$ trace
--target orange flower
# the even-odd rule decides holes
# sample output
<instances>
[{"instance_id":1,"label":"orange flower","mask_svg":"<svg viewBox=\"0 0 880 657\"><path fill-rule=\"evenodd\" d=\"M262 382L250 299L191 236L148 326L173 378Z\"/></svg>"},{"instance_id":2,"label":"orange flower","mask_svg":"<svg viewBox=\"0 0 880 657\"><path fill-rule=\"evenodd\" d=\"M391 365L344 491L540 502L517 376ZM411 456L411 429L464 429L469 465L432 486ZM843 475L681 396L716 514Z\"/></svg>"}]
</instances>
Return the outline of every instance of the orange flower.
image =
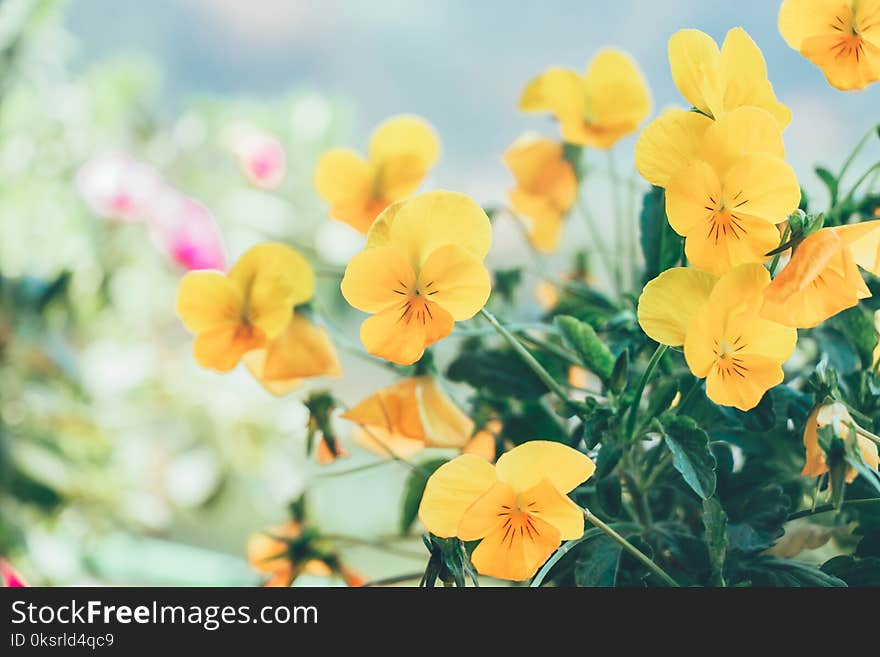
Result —
<instances>
[{"instance_id":1,"label":"orange flower","mask_svg":"<svg viewBox=\"0 0 880 657\"><path fill-rule=\"evenodd\" d=\"M806 454L806 462L801 474L805 476L818 477L828 472L825 453L819 443L818 434L819 428L831 426L836 436L842 440L848 438L855 424L846 407L838 402L816 407L807 420L803 438ZM880 456L877 445L870 440L862 436L857 436L858 443L865 463L877 470L880 465ZM854 468L848 467L845 479L847 483L852 483L859 474Z\"/></svg>"},{"instance_id":2,"label":"orange flower","mask_svg":"<svg viewBox=\"0 0 880 657\"><path fill-rule=\"evenodd\" d=\"M327 465L339 458L346 458L349 454L336 440L335 451L330 447L326 439L322 436L317 443L315 449L315 456L316 460L319 465Z\"/></svg>"}]
</instances>

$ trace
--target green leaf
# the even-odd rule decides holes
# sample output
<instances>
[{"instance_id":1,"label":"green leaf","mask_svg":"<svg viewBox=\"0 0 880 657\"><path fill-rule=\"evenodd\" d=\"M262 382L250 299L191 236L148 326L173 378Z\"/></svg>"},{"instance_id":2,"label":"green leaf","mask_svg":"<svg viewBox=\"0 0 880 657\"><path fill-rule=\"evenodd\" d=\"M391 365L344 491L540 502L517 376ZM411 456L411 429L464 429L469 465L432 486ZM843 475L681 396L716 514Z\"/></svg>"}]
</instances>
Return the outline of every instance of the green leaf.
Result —
<instances>
[{"instance_id":1,"label":"green leaf","mask_svg":"<svg viewBox=\"0 0 880 657\"><path fill-rule=\"evenodd\" d=\"M830 367L842 374L851 373L858 369L861 359L856 349L844 333L835 328L833 324L829 323L814 330L813 335L817 340L821 351L827 355Z\"/></svg>"},{"instance_id":2,"label":"green leaf","mask_svg":"<svg viewBox=\"0 0 880 657\"><path fill-rule=\"evenodd\" d=\"M608 516L614 518L619 517L622 509L622 489L619 477L612 475L599 479L596 485L596 490L597 500L603 512Z\"/></svg>"},{"instance_id":3,"label":"green leaf","mask_svg":"<svg viewBox=\"0 0 880 657\"><path fill-rule=\"evenodd\" d=\"M412 471L407 479L402 503L399 530L402 535L409 532L418 514L418 510L428 478L420 472ZM420 468L428 475L433 474L437 469L449 460L444 458L438 458L420 464Z\"/></svg>"},{"instance_id":4,"label":"green leaf","mask_svg":"<svg viewBox=\"0 0 880 657\"><path fill-rule=\"evenodd\" d=\"M841 579L850 587L880 587L880 557L857 558L849 555L845 555L832 558L821 566L821 570L828 575Z\"/></svg>"},{"instance_id":5,"label":"green leaf","mask_svg":"<svg viewBox=\"0 0 880 657\"><path fill-rule=\"evenodd\" d=\"M595 476L599 479L605 478L612 472L622 457L624 452L619 446L608 444L603 444L597 455L596 462L596 469Z\"/></svg>"},{"instance_id":6,"label":"green leaf","mask_svg":"<svg viewBox=\"0 0 880 657\"><path fill-rule=\"evenodd\" d=\"M673 465L692 489L704 500L714 495L716 481L715 472L716 460L709 447L709 436L698 426L694 420L686 416L667 414L661 418L664 439L673 456Z\"/></svg>"},{"instance_id":7,"label":"green leaf","mask_svg":"<svg viewBox=\"0 0 880 657\"><path fill-rule=\"evenodd\" d=\"M525 400L534 400L546 394L548 388L521 359L512 350L500 349L466 350L452 362L447 370L447 376L451 381L467 383L475 389L502 397L509 396Z\"/></svg>"},{"instance_id":8,"label":"green leaf","mask_svg":"<svg viewBox=\"0 0 880 657\"><path fill-rule=\"evenodd\" d=\"M834 205L837 201L839 192L839 186L838 181L834 175L828 170L823 167L816 167L815 172L828 189L831 198L830 205Z\"/></svg>"},{"instance_id":9,"label":"green leaf","mask_svg":"<svg viewBox=\"0 0 880 657\"><path fill-rule=\"evenodd\" d=\"M616 582L620 566L621 548L618 544L605 535L602 535L583 543L579 548L578 557L575 567L575 583L581 587L613 587Z\"/></svg>"},{"instance_id":10,"label":"green leaf","mask_svg":"<svg viewBox=\"0 0 880 657\"><path fill-rule=\"evenodd\" d=\"M629 350L625 349L620 354L615 362L608 384L609 388L615 393L620 394L626 387L628 381L629 363Z\"/></svg>"},{"instance_id":11,"label":"green leaf","mask_svg":"<svg viewBox=\"0 0 880 657\"><path fill-rule=\"evenodd\" d=\"M608 347L600 340L592 326L573 317L564 315L555 317L555 322L566 344L577 354L584 366L606 382L610 379L614 371L615 359Z\"/></svg>"},{"instance_id":12,"label":"green leaf","mask_svg":"<svg viewBox=\"0 0 880 657\"><path fill-rule=\"evenodd\" d=\"M877 344L877 333L874 325L873 316L859 305L858 305L839 313L830 320L829 324L845 337L858 356L863 370L872 368L874 350Z\"/></svg>"},{"instance_id":13,"label":"green leaf","mask_svg":"<svg viewBox=\"0 0 880 657\"><path fill-rule=\"evenodd\" d=\"M654 187L644 195L642 209L640 215L640 240L645 262L645 280L651 280L664 271L677 265L682 253L682 239L669 225L665 210L665 194L663 188Z\"/></svg>"},{"instance_id":14,"label":"green leaf","mask_svg":"<svg viewBox=\"0 0 880 657\"><path fill-rule=\"evenodd\" d=\"M710 584L714 586L725 586L723 571L725 561L727 542L726 534L727 526L727 516L716 497L712 497L703 501L703 520L706 543L709 555L710 568L712 575Z\"/></svg>"}]
</instances>

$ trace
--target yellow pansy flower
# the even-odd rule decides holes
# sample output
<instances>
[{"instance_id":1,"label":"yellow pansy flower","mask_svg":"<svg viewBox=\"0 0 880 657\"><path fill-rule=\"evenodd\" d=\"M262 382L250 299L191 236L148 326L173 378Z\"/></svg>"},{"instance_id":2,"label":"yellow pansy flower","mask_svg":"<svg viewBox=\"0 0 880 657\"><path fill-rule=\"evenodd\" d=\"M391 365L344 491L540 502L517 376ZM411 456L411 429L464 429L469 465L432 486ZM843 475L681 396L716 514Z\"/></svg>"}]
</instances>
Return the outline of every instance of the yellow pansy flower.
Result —
<instances>
[{"instance_id":1,"label":"yellow pansy flower","mask_svg":"<svg viewBox=\"0 0 880 657\"><path fill-rule=\"evenodd\" d=\"M293 307L310 299L314 291L314 274L308 263L298 252L283 244L267 243L250 248L226 274L214 271L191 271L184 276L179 286L176 306L177 312L187 329L195 334L193 349L196 360L204 367L222 371L232 370L247 351L264 348L284 331L290 321Z\"/></svg>"},{"instance_id":2,"label":"yellow pansy flower","mask_svg":"<svg viewBox=\"0 0 880 657\"><path fill-rule=\"evenodd\" d=\"M628 54L618 50L608 49L599 52L590 63L585 75L564 68L551 68L527 84L519 101L519 109L528 112L551 112L560 125L562 137L567 142L608 150L621 138L635 131L650 112L651 102L647 86L636 64Z\"/></svg>"},{"instance_id":3,"label":"yellow pansy flower","mask_svg":"<svg viewBox=\"0 0 880 657\"><path fill-rule=\"evenodd\" d=\"M670 38L668 49L671 70L674 82L683 96L699 111L715 119L719 119L734 109L747 106L763 108L773 116L782 130L787 126L791 118L791 111L776 99L772 85L768 80L765 60L759 48L742 28L737 27L729 31L720 50L714 40L703 32L693 29L680 30Z\"/></svg>"},{"instance_id":4,"label":"yellow pansy flower","mask_svg":"<svg viewBox=\"0 0 880 657\"><path fill-rule=\"evenodd\" d=\"M798 206L801 194L795 173L786 162L781 132L771 114L757 107L742 107L729 112L715 122L695 112L673 110L659 117L644 130L636 145L636 165L641 174L652 183L666 188L666 211L671 228L686 238L685 251L689 262L719 276L738 264L766 261L765 255L779 244L779 233L776 225L785 220Z\"/></svg>"},{"instance_id":5,"label":"yellow pansy flower","mask_svg":"<svg viewBox=\"0 0 880 657\"><path fill-rule=\"evenodd\" d=\"M288 325L280 335L267 343L264 348L256 349L245 354L243 360L248 369L266 390L276 395L284 395L296 387L306 378L325 376L337 377L342 375L341 367L335 350L325 329L314 325L310 320L298 313L292 316Z\"/></svg>"},{"instance_id":6,"label":"yellow pansy flower","mask_svg":"<svg viewBox=\"0 0 880 657\"><path fill-rule=\"evenodd\" d=\"M765 291L761 316L782 324L799 328L811 328L845 309L856 305L860 299L872 296L859 271L858 265L876 274L880 273L880 219L846 226L823 228L808 236L795 250L790 260Z\"/></svg>"},{"instance_id":7,"label":"yellow pansy flower","mask_svg":"<svg viewBox=\"0 0 880 657\"><path fill-rule=\"evenodd\" d=\"M761 306L763 293L770 281L769 272L759 264L745 264L734 268L717 280L704 272L687 268L677 268L666 271L646 286L640 298L638 312L639 322L645 333L657 341L670 346L684 345L685 360L694 376L706 379L706 394L717 404L748 410L756 406L765 392L783 381L782 365L794 350L798 333L795 329L761 318L758 313Z\"/></svg>"},{"instance_id":8,"label":"yellow pansy flower","mask_svg":"<svg viewBox=\"0 0 880 657\"><path fill-rule=\"evenodd\" d=\"M529 238L535 248L546 253L553 251L558 245L563 219L577 197L578 183L574 168L564 156L564 145L549 139L531 136L524 136L515 141L504 154L504 160L516 179L516 187L510 191L509 198L513 211L530 221Z\"/></svg>"},{"instance_id":9,"label":"yellow pansy flower","mask_svg":"<svg viewBox=\"0 0 880 657\"><path fill-rule=\"evenodd\" d=\"M364 427L356 436L361 445L383 456L387 456L389 447L397 456L407 458L427 447L448 447L461 449L467 446L474 432L474 423L443 390L435 377L431 375L422 375L407 378L375 393L357 404L341 416Z\"/></svg>"},{"instance_id":10,"label":"yellow pansy flower","mask_svg":"<svg viewBox=\"0 0 880 657\"><path fill-rule=\"evenodd\" d=\"M594 474L595 465L587 456L563 444L547 441L529 441L502 455L494 466L474 455L462 455L441 466L428 480L419 510L419 517L427 530L438 537L457 537L465 541L481 540L472 553L472 563L479 573L496 578L519 581L531 578L563 541L581 537L584 529L583 511L567 497L567 493Z\"/></svg>"},{"instance_id":11,"label":"yellow pansy flower","mask_svg":"<svg viewBox=\"0 0 880 657\"><path fill-rule=\"evenodd\" d=\"M817 477L829 472L824 451L819 444L818 429L828 426L832 427L835 435L841 439L846 440L850 435L855 423L845 406L837 402L822 405L814 409L808 418L803 437L806 455L806 462L801 474L806 476ZM866 464L875 469L880 468L880 455L877 444L862 436L857 436L858 445L862 452L862 456ZM847 483L851 483L858 476L858 472L852 467L848 467L845 479Z\"/></svg>"},{"instance_id":12,"label":"yellow pansy flower","mask_svg":"<svg viewBox=\"0 0 880 657\"><path fill-rule=\"evenodd\" d=\"M403 115L394 117L381 124L372 134L366 159L352 149L333 149L321 156L315 172L314 183L318 194L330 207L330 216L348 224L361 233L366 233L378 215L390 204L408 196L416 190L439 157L440 147L439 141L432 127L419 117Z\"/></svg>"},{"instance_id":13,"label":"yellow pansy flower","mask_svg":"<svg viewBox=\"0 0 880 657\"><path fill-rule=\"evenodd\" d=\"M451 333L455 321L469 319L481 309L487 300L491 289L489 274L482 262L490 246L492 225L480 206L463 194L436 190L389 206L369 230L366 248L348 263L341 285L343 295L354 308L372 314L361 326L361 340L370 353L405 366L418 361L427 347Z\"/></svg>"},{"instance_id":14,"label":"yellow pansy flower","mask_svg":"<svg viewBox=\"0 0 880 657\"><path fill-rule=\"evenodd\" d=\"M779 30L788 45L798 51L822 70L830 84L841 90L858 90L880 79L880 0L785 0L782 4L779 15Z\"/></svg>"}]
</instances>

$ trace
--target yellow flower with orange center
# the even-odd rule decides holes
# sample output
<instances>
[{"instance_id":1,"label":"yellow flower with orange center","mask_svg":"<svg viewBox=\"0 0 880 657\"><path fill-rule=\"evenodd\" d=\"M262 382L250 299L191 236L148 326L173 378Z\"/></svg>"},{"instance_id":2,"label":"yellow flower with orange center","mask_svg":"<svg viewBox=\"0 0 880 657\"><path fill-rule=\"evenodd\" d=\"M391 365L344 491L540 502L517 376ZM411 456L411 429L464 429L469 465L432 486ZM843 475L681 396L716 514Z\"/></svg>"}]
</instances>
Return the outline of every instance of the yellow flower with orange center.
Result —
<instances>
[{"instance_id":1,"label":"yellow flower with orange center","mask_svg":"<svg viewBox=\"0 0 880 657\"><path fill-rule=\"evenodd\" d=\"M822 405L814 409L808 418L803 437L806 462L801 474L806 476L817 477L825 474L828 470L825 453L820 445L818 432L820 428L831 426L835 436L843 440L849 439L855 426L855 422L844 405L837 402ZM862 453L862 457L866 464L875 469L880 468L880 456L877 445L868 438L857 435L858 445ZM852 467L848 467L845 479L846 483L851 483L858 476L858 472Z\"/></svg>"},{"instance_id":2,"label":"yellow flower with orange center","mask_svg":"<svg viewBox=\"0 0 880 657\"><path fill-rule=\"evenodd\" d=\"M638 67L629 55L619 50L607 49L599 52L590 63L585 75L565 68L551 68L528 83L520 98L519 109L528 112L551 112L560 125L562 137L566 142L608 150L621 138L635 131L650 112L651 102L648 88Z\"/></svg>"},{"instance_id":3,"label":"yellow flower with orange center","mask_svg":"<svg viewBox=\"0 0 880 657\"><path fill-rule=\"evenodd\" d=\"M348 224L361 233L366 233L378 215L390 204L408 196L416 190L439 157L440 145L432 126L416 116L398 116L387 120L376 129L371 138L366 159L351 149L336 149L328 151L320 158L315 172L314 183L318 194L330 207L330 216Z\"/></svg>"},{"instance_id":4,"label":"yellow flower with orange center","mask_svg":"<svg viewBox=\"0 0 880 657\"><path fill-rule=\"evenodd\" d=\"M646 285L639 300L638 315L640 325L648 336L667 346L683 346L686 361L693 375L706 379L706 394L717 404L748 410L756 406L766 391L783 381L784 375L781 366L793 352L797 338L797 330L762 318L759 314L764 291L770 282L769 272L759 264L746 264L737 267L718 279L704 272L687 268L676 268L668 270Z\"/></svg>"},{"instance_id":5,"label":"yellow flower with orange center","mask_svg":"<svg viewBox=\"0 0 880 657\"><path fill-rule=\"evenodd\" d=\"M841 90L859 90L880 79L880 0L784 0L779 15L779 30L788 45L799 52L822 70L830 84Z\"/></svg>"},{"instance_id":6,"label":"yellow flower with orange center","mask_svg":"<svg viewBox=\"0 0 880 657\"><path fill-rule=\"evenodd\" d=\"M563 540L577 539L584 534L583 511L566 495L593 474L596 466L587 456L563 444L549 441L530 441L516 447L499 458L495 467L475 455L462 455L441 466L428 480L419 510L419 518L428 531L442 539L455 536L464 541L481 540L470 557L478 573L496 578L519 581L530 578L560 545Z\"/></svg>"},{"instance_id":7,"label":"yellow flower with orange center","mask_svg":"<svg viewBox=\"0 0 880 657\"><path fill-rule=\"evenodd\" d=\"M407 378L375 393L348 410L342 417L356 423L362 427L356 438L361 445L382 456L388 456L390 451L398 457L408 458L427 447L451 448L474 451L484 455L488 452L484 437L479 433L474 436L474 423L443 390L436 378L430 374ZM491 450L494 457L494 437Z\"/></svg>"},{"instance_id":8,"label":"yellow flower with orange center","mask_svg":"<svg viewBox=\"0 0 880 657\"><path fill-rule=\"evenodd\" d=\"M694 112L672 110L652 122L641 134L636 146L636 167L650 183L666 188L666 210L670 226L685 239L685 252L691 264L719 276L738 264L766 261L766 254L779 244L778 224L784 221L799 205L801 194L796 175L786 161L781 132L773 117L766 111L756 107L743 107L728 112L716 121Z\"/></svg>"},{"instance_id":9,"label":"yellow flower with orange center","mask_svg":"<svg viewBox=\"0 0 880 657\"><path fill-rule=\"evenodd\" d=\"M681 94L698 110L711 118L718 119L737 108L751 106L764 109L774 117L781 130L787 126L791 118L791 111L776 99L772 85L768 80L766 63L760 49L742 28L737 27L728 32L720 50L712 38L699 30L687 29L679 31L670 38L668 49L672 77Z\"/></svg>"},{"instance_id":10,"label":"yellow flower with orange center","mask_svg":"<svg viewBox=\"0 0 880 657\"><path fill-rule=\"evenodd\" d=\"M810 235L796 248L790 260L765 291L761 316L785 325L800 328L811 328L845 309L856 305L860 299L872 296L859 271L859 265L875 274L880 273L880 219L861 223L821 229Z\"/></svg>"},{"instance_id":11,"label":"yellow flower with orange center","mask_svg":"<svg viewBox=\"0 0 880 657\"><path fill-rule=\"evenodd\" d=\"M537 250L547 253L555 249L558 245L563 219L574 202L577 195L578 183L574 168L565 157L563 144L542 137L524 136L513 143L504 154L504 160L516 179L516 187L510 191L509 198L513 211L530 221L529 239Z\"/></svg>"},{"instance_id":12,"label":"yellow flower with orange center","mask_svg":"<svg viewBox=\"0 0 880 657\"><path fill-rule=\"evenodd\" d=\"M372 314L361 326L361 340L370 353L402 365L415 363L427 347L451 333L455 322L470 318L483 307L491 291L490 278L483 261L491 242L491 224L480 206L463 194L444 191L436 191L419 195L391 206L382 213L368 233L366 249L349 261L341 285L343 295L354 308Z\"/></svg>"},{"instance_id":13,"label":"yellow flower with orange center","mask_svg":"<svg viewBox=\"0 0 880 657\"><path fill-rule=\"evenodd\" d=\"M342 370L335 350L325 329L315 325L300 313L295 313L282 333L273 340L269 341L264 348L252 350L244 355L243 360L248 369L266 390L276 395L284 395L296 387L306 378L325 376L336 377L341 376Z\"/></svg>"},{"instance_id":14,"label":"yellow flower with orange center","mask_svg":"<svg viewBox=\"0 0 880 657\"><path fill-rule=\"evenodd\" d=\"M314 291L314 274L308 263L298 252L283 244L267 243L250 248L226 274L214 271L190 271L180 281L176 306L177 312L187 329L195 334L193 349L196 360L204 367L222 371L232 370L248 351L265 348L289 326L293 307L311 298Z\"/></svg>"}]
</instances>

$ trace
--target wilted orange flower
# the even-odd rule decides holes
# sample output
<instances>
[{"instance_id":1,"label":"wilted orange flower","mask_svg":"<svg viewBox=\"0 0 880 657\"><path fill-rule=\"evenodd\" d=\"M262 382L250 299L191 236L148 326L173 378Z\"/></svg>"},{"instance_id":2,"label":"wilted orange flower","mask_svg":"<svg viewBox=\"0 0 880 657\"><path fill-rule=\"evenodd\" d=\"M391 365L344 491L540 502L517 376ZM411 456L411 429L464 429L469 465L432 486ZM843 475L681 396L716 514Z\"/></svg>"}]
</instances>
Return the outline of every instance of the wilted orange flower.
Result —
<instances>
[{"instance_id":1,"label":"wilted orange flower","mask_svg":"<svg viewBox=\"0 0 880 657\"><path fill-rule=\"evenodd\" d=\"M880 0L785 0L782 4L779 15L779 30L789 46L798 51L822 70L830 84L841 90L858 90L880 79Z\"/></svg>"},{"instance_id":2,"label":"wilted orange flower","mask_svg":"<svg viewBox=\"0 0 880 657\"><path fill-rule=\"evenodd\" d=\"M427 447L437 447L465 449L471 441L474 430L474 424L443 390L433 375L422 375L405 379L373 394L350 409L342 417L360 425L365 429L357 434L358 442L380 455L387 456L389 448L396 456L407 458Z\"/></svg>"},{"instance_id":3,"label":"wilted orange flower","mask_svg":"<svg viewBox=\"0 0 880 657\"><path fill-rule=\"evenodd\" d=\"M715 122L697 113L673 110L653 121L643 132L636 145L636 165L641 174L652 183L666 188L666 209L670 227L686 238L685 251L689 261L695 266L719 276L738 264L766 261L766 254L778 245L779 233L776 225L784 221L798 206L801 194L795 173L786 162L781 133L770 113L756 107L742 107L726 113Z\"/></svg>"},{"instance_id":4,"label":"wilted orange flower","mask_svg":"<svg viewBox=\"0 0 880 657\"><path fill-rule=\"evenodd\" d=\"M482 261L488 251L491 239L491 225L483 209L465 195L446 191L436 191L419 195L391 206L382 213L369 231L366 248L348 263L340 288L348 303L362 311L374 314L361 325L361 339L368 352L399 364L408 365L420 359L426 348L451 333L455 322L470 318L483 307L491 291L490 277Z\"/></svg>"},{"instance_id":5,"label":"wilted orange flower","mask_svg":"<svg viewBox=\"0 0 880 657\"><path fill-rule=\"evenodd\" d=\"M342 373L336 352L325 329L317 326L300 314L294 314L285 330L263 348L247 352L243 358L246 366L256 379L270 392L276 395L284 395L299 385L303 379L322 376L339 377Z\"/></svg>"},{"instance_id":6,"label":"wilted orange flower","mask_svg":"<svg viewBox=\"0 0 880 657\"><path fill-rule=\"evenodd\" d=\"M250 248L227 274L214 271L191 271L184 276L178 289L177 312L187 329L196 335L193 346L194 355L201 366L221 371L228 371L234 368L244 354L251 350L264 348L288 326L293 307L308 300L314 293L314 275L308 263L298 252L283 244L267 243Z\"/></svg>"},{"instance_id":7,"label":"wilted orange flower","mask_svg":"<svg viewBox=\"0 0 880 657\"><path fill-rule=\"evenodd\" d=\"M772 85L768 80L765 60L759 48L742 28L737 27L729 31L720 50L712 38L699 30L687 29L679 31L670 38L668 50L673 79L680 92L694 107L704 114L718 120L732 110L748 106L759 107L773 115L781 130L787 126L791 118L791 111L776 99Z\"/></svg>"},{"instance_id":8,"label":"wilted orange flower","mask_svg":"<svg viewBox=\"0 0 880 657\"><path fill-rule=\"evenodd\" d=\"M428 531L442 538L455 536L465 541L482 540L472 553L472 563L479 573L497 578L520 581L531 577L560 545L561 541L579 538L584 533L583 511L567 497L567 493L591 476L596 466L587 456L563 444L549 441L529 441L500 456L495 467L475 455L462 455L441 466L428 480L419 510L419 517Z\"/></svg>"},{"instance_id":9,"label":"wilted orange flower","mask_svg":"<svg viewBox=\"0 0 880 657\"><path fill-rule=\"evenodd\" d=\"M806 452L806 462L801 474L806 476L817 477L828 472L828 468L824 451L819 443L818 429L828 426L832 427L835 436L843 440L849 438L855 426L855 422L844 405L837 402L822 405L814 409L808 418L803 437L803 441ZM880 468L880 456L877 445L867 438L857 435L858 444L862 452L862 456L866 464L875 469ZM846 483L851 483L858 476L858 472L853 468L849 466L845 478Z\"/></svg>"},{"instance_id":10,"label":"wilted orange flower","mask_svg":"<svg viewBox=\"0 0 880 657\"><path fill-rule=\"evenodd\" d=\"M314 183L319 196L330 205L330 216L350 225L361 233L366 233L378 215L390 204L408 196L416 190L438 158L440 147L437 137L429 124L416 116L396 116L381 124L374 132L370 140L367 160L351 149L335 149L327 152L320 158L315 173Z\"/></svg>"},{"instance_id":11,"label":"wilted orange flower","mask_svg":"<svg viewBox=\"0 0 880 657\"><path fill-rule=\"evenodd\" d=\"M648 88L640 71L630 56L619 50L601 50L591 62L585 75L564 68L551 68L528 83L519 101L519 109L528 112L551 112L560 125L562 137L567 142L608 150L621 138L635 131L650 112L651 104Z\"/></svg>"},{"instance_id":12,"label":"wilted orange flower","mask_svg":"<svg viewBox=\"0 0 880 657\"><path fill-rule=\"evenodd\" d=\"M536 249L545 253L553 250L557 247L564 217L574 202L578 192L578 183L574 168L565 157L563 144L542 137L524 136L515 141L504 154L504 160L516 179L516 187L510 191L509 198L513 211L530 221L529 238Z\"/></svg>"},{"instance_id":13,"label":"wilted orange flower","mask_svg":"<svg viewBox=\"0 0 880 657\"><path fill-rule=\"evenodd\" d=\"M332 448L325 437L321 437L318 441L315 447L315 459L319 465L327 465L339 458L346 458L350 454L340 445L338 441L335 442L335 448Z\"/></svg>"},{"instance_id":14,"label":"wilted orange flower","mask_svg":"<svg viewBox=\"0 0 880 657\"><path fill-rule=\"evenodd\" d=\"M790 260L765 291L762 316L785 325L801 328L811 328L845 309L856 305L860 299L872 296L858 269L858 264L875 274L880 273L880 221L875 220L856 224L821 229L810 235L796 248Z\"/></svg>"}]
</instances>

